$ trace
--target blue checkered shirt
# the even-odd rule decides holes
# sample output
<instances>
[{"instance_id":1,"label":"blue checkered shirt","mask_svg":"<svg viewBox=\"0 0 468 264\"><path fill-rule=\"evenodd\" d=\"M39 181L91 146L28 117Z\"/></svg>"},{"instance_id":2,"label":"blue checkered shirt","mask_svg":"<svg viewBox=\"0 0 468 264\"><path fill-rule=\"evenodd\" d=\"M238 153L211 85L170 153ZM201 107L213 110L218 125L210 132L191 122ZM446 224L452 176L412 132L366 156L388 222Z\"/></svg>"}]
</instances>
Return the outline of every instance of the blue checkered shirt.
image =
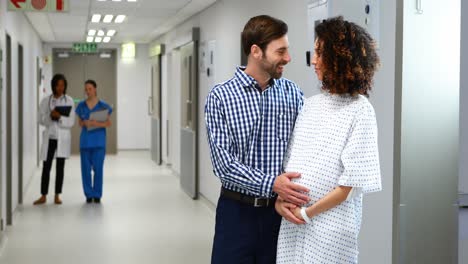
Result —
<instances>
[{"instance_id":1,"label":"blue checkered shirt","mask_svg":"<svg viewBox=\"0 0 468 264\"><path fill-rule=\"evenodd\" d=\"M231 79L214 87L207 96L205 107L205 117L208 141L211 153L211 158L215 175L219 177L224 188L241 193L258 197L270 197L274 196L272 188L275 178L283 172L283 160L294 125L297 116L303 104L303 93L296 84L286 79L272 79L267 89L262 92L257 82L250 76L244 73L244 68L237 68L235 76Z\"/></svg>"}]
</instances>

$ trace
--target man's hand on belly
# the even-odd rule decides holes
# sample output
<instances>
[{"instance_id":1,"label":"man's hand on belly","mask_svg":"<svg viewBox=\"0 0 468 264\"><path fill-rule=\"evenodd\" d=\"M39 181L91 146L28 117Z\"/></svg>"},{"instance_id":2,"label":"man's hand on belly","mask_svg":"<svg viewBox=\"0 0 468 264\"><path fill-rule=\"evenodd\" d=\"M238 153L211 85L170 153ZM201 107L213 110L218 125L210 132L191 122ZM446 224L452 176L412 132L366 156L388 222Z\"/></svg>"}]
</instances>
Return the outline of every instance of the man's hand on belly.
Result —
<instances>
[{"instance_id":1,"label":"man's hand on belly","mask_svg":"<svg viewBox=\"0 0 468 264\"><path fill-rule=\"evenodd\" d=\"M285 200L296 205L301 206L308 203L311 199L304 193L308 193L309 191L308 189L300 185L291 182L291 179L300 177L299 173L290 172L286 172L278 176L275 180L273 187L273 191L277 193L281 199Z\"/></svg>"}]
</instances>

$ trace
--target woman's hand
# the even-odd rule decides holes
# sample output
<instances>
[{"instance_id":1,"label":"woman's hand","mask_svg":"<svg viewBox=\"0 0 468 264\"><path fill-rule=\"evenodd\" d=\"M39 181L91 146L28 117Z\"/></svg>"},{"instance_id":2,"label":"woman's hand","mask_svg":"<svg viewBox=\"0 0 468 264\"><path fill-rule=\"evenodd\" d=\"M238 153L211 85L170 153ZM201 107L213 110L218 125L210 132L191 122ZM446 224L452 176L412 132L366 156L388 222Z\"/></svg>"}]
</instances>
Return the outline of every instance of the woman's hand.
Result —
<instances>
[{"instance_id":1,"label":"woman's hand","mask_svg":"<svg viewBox=\"0 0 468 264\"><path fill-rule=\"evenodd\" d=\"M296 207L296 208L292 210L293 215L298 219L305 222L305 220L304 220L300 211L301 211L301 208L300 207Z\"/></svg>"},{"instance_id":2,"label":"woman's hand","mask_svg":"<svg viewBox=\"0 0 468 264\"><path fill-rule=\"evenodd\" d=\"M61 115L58 111L53 110L53 112L52 110L50 116L52 120L56 121L60 119Z\"/></svg>"},{"instance_id":3,"label":"woman's hand","mask_svg":"<svg viewBox=\"0 0 468 264\"><path fill-rule=\"evenodd\" d=\"M83 120L82 123L83 126L87 128L94 127L95 125L95 121L93 120Z\"/></svg>"},{"instance_id":4,"label":"woman's hand","mask_svg":"<svg viewBox=\"0 0 468 264\"><path fill-rule=\"evenodd\" d=\"M91 127L97 127L98 126L98 122L94 120L88 120L88 128Z\"/></svg>"},{"instance_id":5,"label":"woman's hand","mask_svg":"<svg viewBox=\"0 0 468 264\"><path fill-rule=\"evenodd\" d=\"M297 208L299 211L299 216L300 214L300 207L296 206L296 205L283 200L279 197L276 201L275 206L276 211L287 220L295 224L305 224L305 221L301 218L303 217L299 218L293 213Z\"/></svg>"}]
</instances>

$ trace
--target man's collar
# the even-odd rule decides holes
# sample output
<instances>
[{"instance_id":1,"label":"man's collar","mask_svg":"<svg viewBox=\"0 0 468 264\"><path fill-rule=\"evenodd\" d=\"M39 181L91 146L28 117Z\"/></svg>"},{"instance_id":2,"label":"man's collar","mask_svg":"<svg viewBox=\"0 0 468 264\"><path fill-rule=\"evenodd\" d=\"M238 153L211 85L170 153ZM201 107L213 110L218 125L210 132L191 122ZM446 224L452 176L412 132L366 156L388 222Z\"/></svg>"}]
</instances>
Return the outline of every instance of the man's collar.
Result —
<instances>
[{"instance_id":1,"label":"man's collar","mask_svg":"<svg viewBox=\"0 0 468 264\"><path fill-rule=\"evenodd\" d=\"M236 77L241 83L244 88L249 87L256 87L258 86L258 82L251 76L245 73L246 66L240 66L238 67L237 67L235 75ZM269 86L272 87L276 86L277 82L277 80L273 78L272 77L269 81Z\"/></svg>"}]
</instances>

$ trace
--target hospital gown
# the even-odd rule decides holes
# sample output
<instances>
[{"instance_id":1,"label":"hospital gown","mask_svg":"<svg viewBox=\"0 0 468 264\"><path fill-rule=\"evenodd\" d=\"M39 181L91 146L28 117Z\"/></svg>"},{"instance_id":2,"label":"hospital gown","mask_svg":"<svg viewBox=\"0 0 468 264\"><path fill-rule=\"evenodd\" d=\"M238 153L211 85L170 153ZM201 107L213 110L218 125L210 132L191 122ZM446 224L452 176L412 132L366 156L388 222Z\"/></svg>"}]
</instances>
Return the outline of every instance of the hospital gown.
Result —
<instances>
[{"instance_id":1,"label":"hospital gown","mask_svg":"<svg viewBox=\"0 0 468 264\"><path fill-rule=\"evenodd\" d=\"M361 224L363 194L382 190L377 141L377 127L374 109L365 96L352 97L348 95L332 95L328 93L323 93L307 99L301 113L298 117L285 160L285 172L300 172L302 176L294 181L298 184L305 186L311 190L309 194L311 201L307 207L317 201L339 186L350 186L359 191L353 198L345 201L339 205L312 218L312 224L297 225L283 219L278 240L277 263L311 263L315 264L346 263L358 263L358 236Z\"/></svg>"}]
</instances>

